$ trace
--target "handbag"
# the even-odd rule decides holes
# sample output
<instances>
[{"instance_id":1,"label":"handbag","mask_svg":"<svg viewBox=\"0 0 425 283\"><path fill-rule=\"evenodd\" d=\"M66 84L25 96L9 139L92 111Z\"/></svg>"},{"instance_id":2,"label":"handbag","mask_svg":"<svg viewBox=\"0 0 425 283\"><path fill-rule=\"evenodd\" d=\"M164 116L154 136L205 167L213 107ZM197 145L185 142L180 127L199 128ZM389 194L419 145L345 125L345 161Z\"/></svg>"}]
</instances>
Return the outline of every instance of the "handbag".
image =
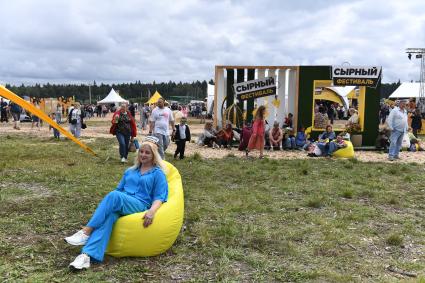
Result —
<instances>
[{"instance_id":1,"label":"handbag","mask_svg":"<svg viewBox=\"0 0 425 283\"><path fill-rule=\"evenodd\" d=\"M131 152L136 152L137 148L136 150L135 142L133 141L131 141L129 145L129 147L128 151Z\"/></svg>"},{"instance_id":2,"label":"handbag","mask_svg":"<svg viewBox=\"0 0 425 283\"><path fill-rule=\"evenodd\" d=\"M86 123L82 123L81 127L82 129L86 129L87 127Z\"/></svg>"},{"instance_id":3,"label":"handbag","mask_svg":"<svg viewBox=\"0 0 425 283\"><path fill-rule=\"evenodd\" d=\"M135 146L136 149L138 150L140 147L139 143L137 139L134 139L133 142Z\"/></svg>"},{"instance_id":4,"label":"handbag","mask_svg":"<svg viewBox=\"0 0 425 283\"><path fill-rule=\"evenodd\" d=\"M402 141L402 148L406 149L410 148L410 139L408 134L406 133L404 133Z\"/></svg>"},{"instance_id":5,"label":"handbag","mask_svg":"<svg viewBox=\"0 0 425 283\"><path fill-rule=\"evenodd\" d=\"M110 130L109 132L111 133L109 134L116 135L116 132L117 124L115 123L111 125Z\"/></svg>"}]
</instances>

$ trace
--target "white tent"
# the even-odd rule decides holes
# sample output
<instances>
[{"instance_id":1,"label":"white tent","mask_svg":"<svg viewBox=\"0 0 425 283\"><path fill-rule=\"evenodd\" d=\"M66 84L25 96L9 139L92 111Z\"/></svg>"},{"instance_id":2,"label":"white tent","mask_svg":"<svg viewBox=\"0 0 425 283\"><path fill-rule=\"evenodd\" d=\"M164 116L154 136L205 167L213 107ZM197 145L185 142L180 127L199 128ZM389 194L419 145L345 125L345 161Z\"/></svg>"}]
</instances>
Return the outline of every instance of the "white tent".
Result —
<instances>
[{"instance_id":1,"label":"white tent","mask_svg":"<svg viewBox=\"0 0 425 283\"><path fill-rule=\"evenodd\" d=\"M336 93L337 95L341 97L341 98L344 103L344 106L347 110L349 107L349 102L347 97L349 93L353 91L355 88L355 86L347 86L337 87L333 86L335 87L327 87L327 89L329 89Z\"/></svg>"},{"instance_id":2,"label":"white tent","mask_svg":"<svg viewBox=\"0 0 425 283\"><path fill-rule=\"evenodd\" d=\"M420 83L403 83L388 97L391 98L412 98L419 97L419 93Z\"/></svg>"},{"instance_id":3,"label":"white tent","mask_svg":"<svg viewBox=\"0 0 425 283\"><path fill-rule=\"evenodd\" d=\"M208 84L207 93L207 112L208 114L212 114L213 110L214 94L215 89L215 85Z\"/></svg>"},{"instance_id":4,"label":"white tent","mask_svg":"<svg viewBox=\"0 0 425 283\"><path fill-rule=\"evenodd\" d=\"M115 104L124 103L128 103L128 101L124 99L112 88L110 92L105 98L100 101L97 102L97 104Z\"/></svg>"}]
</instances>

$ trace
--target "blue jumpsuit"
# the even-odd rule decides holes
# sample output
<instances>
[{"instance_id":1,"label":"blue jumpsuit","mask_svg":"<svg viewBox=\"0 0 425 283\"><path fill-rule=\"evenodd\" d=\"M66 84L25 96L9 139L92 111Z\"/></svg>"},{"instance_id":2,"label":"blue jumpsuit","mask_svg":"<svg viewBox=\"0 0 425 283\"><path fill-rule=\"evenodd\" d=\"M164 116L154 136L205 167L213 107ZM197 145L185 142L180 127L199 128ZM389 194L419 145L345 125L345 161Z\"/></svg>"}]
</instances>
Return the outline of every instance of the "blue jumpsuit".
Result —
<instances>
[{"instance_id":1,"label":"blue jumpsuit","mask_svg":"<svg viewBox=\"0 0 425 283\"><path fill-rule=\"evenodd\" d=\"M105 251L107 247L114 224L120 216L144 211L150 208L155 199L166 203L168 196L168 184L165 175L161 169L157 166L142 175L139 169L134 170L130 168L126 170L120 182L115 190L107 194L96 209L92 217L86 226L90 227L94 229L81 252L87 254L93 259L97 261L103 261Z\"/></svg>"}]
</instances>

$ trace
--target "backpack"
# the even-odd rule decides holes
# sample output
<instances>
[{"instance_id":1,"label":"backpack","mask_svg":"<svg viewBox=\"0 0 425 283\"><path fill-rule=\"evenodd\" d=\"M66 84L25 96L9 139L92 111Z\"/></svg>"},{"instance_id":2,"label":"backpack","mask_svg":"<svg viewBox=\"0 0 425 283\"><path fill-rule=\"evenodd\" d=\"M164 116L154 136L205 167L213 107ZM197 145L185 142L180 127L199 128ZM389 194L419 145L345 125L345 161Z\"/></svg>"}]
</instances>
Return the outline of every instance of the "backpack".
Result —
<instances>
[{"instance_id":1,"label":"backpack","mask_svg":"<svg viewBox=\"0 0 425 283\"><path fill-rule=\"evenodd\" d=\"M74 110L74 109L72 109L69 114L68 117L68 122L73 125L77 124L77 119L72 119L72 114Z\"/></svg>"}]
</instances>

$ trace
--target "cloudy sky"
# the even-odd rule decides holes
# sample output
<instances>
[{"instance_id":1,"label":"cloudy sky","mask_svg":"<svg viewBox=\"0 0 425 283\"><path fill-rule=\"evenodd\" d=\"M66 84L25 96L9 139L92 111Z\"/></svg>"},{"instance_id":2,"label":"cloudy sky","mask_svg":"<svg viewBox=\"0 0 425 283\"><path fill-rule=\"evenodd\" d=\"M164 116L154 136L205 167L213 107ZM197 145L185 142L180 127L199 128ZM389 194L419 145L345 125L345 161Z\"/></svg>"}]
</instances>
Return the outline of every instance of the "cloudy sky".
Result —
<instances>
[{"instance_id":1,"label":"cloudy sky","mask_svg":"<svg viewBox=\"0 0 425 283\"><path fill-rule=\"evenodd\" d=\"M410 47L425 47L425 1L379 0L375 1L273 0L159 0L155 1L129 0L74 0L70 1L60 0L0 0L0 83L54 83L123 82L140 80L144 82L208 80L214 77L214 65L332 65L348 62L352 65L379 65L383 67L383 82L418 80L420 59L408 60L404 49Z\"/></svg>"}]
</instances>

